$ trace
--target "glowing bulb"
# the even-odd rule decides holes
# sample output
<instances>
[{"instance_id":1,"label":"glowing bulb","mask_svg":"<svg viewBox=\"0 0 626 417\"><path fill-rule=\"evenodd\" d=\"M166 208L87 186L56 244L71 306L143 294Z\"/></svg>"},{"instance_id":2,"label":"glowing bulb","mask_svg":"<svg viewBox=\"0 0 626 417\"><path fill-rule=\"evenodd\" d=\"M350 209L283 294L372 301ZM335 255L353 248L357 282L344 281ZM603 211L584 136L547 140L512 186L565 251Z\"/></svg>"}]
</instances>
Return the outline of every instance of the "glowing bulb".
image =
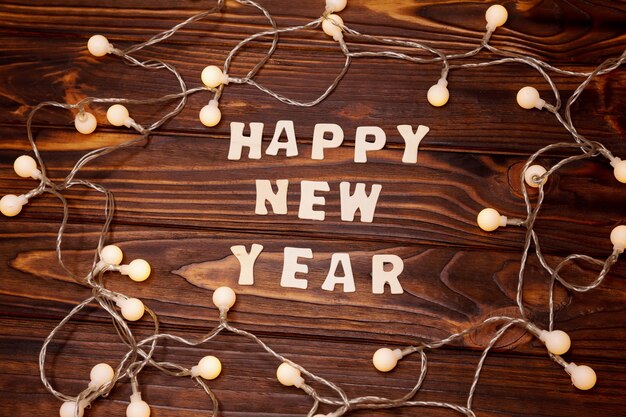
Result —
<instances>
[{"instance_id":1,"label":"glowing bulb","mask_svg":"<svg viewBox=\"0 0 626 417\"><path fill-rule=\"evenodd\" d=\"M565 371L571 376L572 384L577 388L581 390L588 390L594 387L597 381L597 377L595 371L591 368L585 365L580 366L573 363L571 363L565 367Z\"/></svg>"},{"instance_id":2,"label":"glowing bulb","mask_svg":"<svg viewBox=\"0 0 626 417\"><path fill-rule=\"evenodd\" d=\"M297 368L285 362L284 361L277 369L276 375L278 380L282 385L287 386L294 386L300 388L304 384L304 380L301 376L301 372Z\"/></svg>"},{"instance_id":3,"label":"glowing bulb","mask_svg":"<svg viewBox=\"0 0 626 417\"><path fill-rule=\"evenodd\" d=\"M218 106L218 100L211 100L207 105L202 108L199 114L199 117L202 124L208 127L212 127L216 125L220 122L221 118L221 112Z\"/></svg>"},{"instance_id":4,"label":"glowing bulb","mask_svg":"<svg viewBox=\"0 0 626 417\"><path fill-rule=\"evenodd\" d=\"M540 110L545 106L545 100L541 99L538 91L534 87L526 86L519 90L517 94L517 102L521 107L525 109L529 109L536 108Z\"/></svg>"},{"instance_id":5,"label":"glowing bulb","mask_svg":"<svg viewBox=\"0 0 626 417\"><path fill-rule=\"evenodd\" d=\"M347 0L326 0L326 10L332 13L335 12L339 12L343 10L346 6L347 4Z\"/></svg>"},{"instance_id":6,"label":"glowing bulb","mask_svg":"<svg viewBox=\"0 0 626 417\"><path fill-rule=\"evenodd\" d=\"M41 179L41 173L37 167L37 163L34 158L27 155L22 155L15 160L13 165L15 173L22 178L26 178L30 177L34 179Z\"/></svg>"},{"instance_id":7,"label":"glowing bulb","mask_svg":"<svg viewBox=\"0 0 626 417\"><path fill-rule=\"evenodd\" d=\"M3 196L0 200L0 212L7 217L11 217L15 216L21 212L23 206L28 203L28 199L23 195L18 196L10 194Z\"/></svg>"},{"instance_id":8,"label":"glowing bulb","mask_svg":"<svg viewBox=\"0 0 626 417\"><path fill-rule=\"evenodd\" d=\"M218 66L211 65L204 68L201 74L201 80L207 87L211 88L215 88L223 84L228 84L228 77L222 71Z\"/></svg>"},{"instance_id":9,"label":"glowing bulb","mask_svg":"<svg viewBox=\"0 0 626 417\"><path fill-rule=\"evenodd\" d=\"M125 299L123 298L118 300L116 304L120 307L122 315L126 320L131 321L136 321L142 318L145 311L145 307L143 303L139 299L135 298L131 298Z\"/></svg>"},{"instance_id":10,"label":"glowing bulb","mask_svg":"<svg viewBox=\"0 0 626 417\"><path fill-rule=\"evenodd\" d=\"M149 276L151 272L151 268L149 263L142 259L135 259L127 265L121 265L119 270L121 274L129 276L133 281L140 282L145 281Z\"/></svg>"},{"instance_id":11,"label":"glowing bulb","mask_svg":"<svg viewBox=\"0 0 626 417\"><path fill-rule=\"evenodd\" d=\"M626 160L622 160L619 158L614 158L611 162L612 167L613 165L614 171L614 175L617 180L622 183L626 183Z\"/></svg>"},{"instance_id":12,"label":"glowing bulb","mask_svg":"<svg viewBox=\"0 0 626 417\"><path fill-rule=\"evenodd\" d=\"M130 127L134 119L130 118L128 109L124 106L120 104L113 104L107 111L107 119L112 125L117 126L123 126Z\"/></svg>"},{"instance_id":13,"label":"glowing bulb","mask_svg":"<svg viewBox=\"0 0 626 417\"><path fill-rule=\"evenodd\" d=\"M115 373L112 367L106 363L99 363L93 367L90 373L90 380L89 387L95 389L99 389L99 388L113 380Z\"/></svg>"},{"instance_id":14,"label":"glowing bulb","mask_svg":"<svg viewBox=\"0 0 626 417\"><path fill-rule=\"evenodd\" d=\"M571 342L570 338L567 333L560 330L554 330L549 332L544 330L540 332L539 338L543 341L546 346L547 350L551 353L557 355L561 355L567 352L571 346Z\"/></svg>"},{"instance_id":15,"label":"glowing bulb","mask_svg":"<svg viewBox=\"0 0 626 417\"><path fill-rule=\"evenodd\" d=\"M212 380L216 378L220 375L222 368L221 362L217 357L213 356L205 356L199 361L198 365L194 366L191 370L191 374L193 377L200 376L205 379Z\"/></svg>"},{"instance_id":16,"label":"glowing bulb","mask_svg":"<svg viewBox=\"0 0 626 417\"><path fill-rule=\"evenodd\" d=\"M398 362L403 356L401 350L399 349L392 350L388 348L380 348L374 353L373 358L373 363L375 368L379 371L384 372L388 372L395 368Z\"/></svg>"},{"instance_id":17,"label":"glowing bulb","mask_svg":"<svg viewBox=\"0 0 626 417\"><path fill-rule=\"evenodd\" d=\"M86 134L90 134L96 129L97 125L97 121L94 115L90 113L86 112L79 112L76 116L74 121L75 127L79 133Z\"/></svg>"},{"instance_id":18,"label":"glowing bulb","mask_svg":"<svg viewBox=\"0 0 626 417\"><path fill-rule=\"evenodd\" d=\"M236 295L234 291L229 287L220 287L215 290L212 297L212 300L215 306L221 310L228 311L234 304L236 300Z\"/></svg>"},{"instance_id":19,"label":"glowing bulb","mask_svg":"<svg viewBox=\"0 0 626 417\"><path fill-rule=\"evenodd\" d=\"M110 44L107 38L101 35L94 35L89 39L87 47L89 51L93 56L100 57L112 52L114 46Z\"/></svg>"},{"instance_id":20,"label":"glowing bulb","mask_svg":"<svg viewBox=\"0 0 626 417\"><path fill-rule=\"evenodd\" d=\"M504 227L507 223L507 217L499 214L499 212L492 208L485 208L478 214L477 218L477 222L479 226L482 230L490 232L495 230L499 227Z\"/></svg>"},{"instance_id":21,"label":"glowing bulb","mask_svg":"<svg viewBox=\"0 0 626 417\"><path fill-rule=\"evenodd\" d=\"M449 92L447 88L447 80L442 78L438 80L437 84L430 87L427 93L427 98L430 104L436 107L440 107L444 105L448 102L449 98Z\"/></svg>"},{"instance_id":22,"label":"glowing bulb","mask_svg":"<svg viewBox=\"0 0 626 417\"><path fill-rule=\"evenodd\" d=\"M534 179L540 177L548 171L540 165L532 165L525 171L524 176L525 182L530 186L534 188L538 188L540 184ZM547 181L547 177L544 177L540 183L544 185Z\"/></svg>"},{"instance_id":23,"label":"glowing bulb","mask_svg":"<svg viewBox=\"0 0 626 417\"><path fill-rule=\"evenodd\" d=\"M137 392L130 397L131 401L126 410L126 417L149 417L151 412L149 405L141 399L141 393Z\"/></svg>"},{"instance_id":24,"label":"glowing bulb","mask_svg":"<svg viewBox=\"0 0 626 417\"><path fill-rule=\"evenodd\" d=\"M612 230L610 235L610 239L613 245L615 250L621 253L625 250L626 246L626 225L619 225Z\"/></svg>"},{"instance_id":25,"label":"glowing bulb","mask_svg":"<svg viewBox=\"0 0 626 417\"><path fill-rule=\"evenodd\" d=\"M106 264L113 265L120 265L122 261L123 257L123 252L118 246L114 245L108 245L103 247L100 253L100 257L102 261Z\"/></svg>"},{"instance_id":26,"label":"glowing bulb","mask_svg":"<svg viewBox=\"0 0 626 417\"><path fill-rule=\"evenodd\" d=\"M501 5L491 5L487 10L485 16L487 23L487 29L492 30L492 31L501 26L507 21L508 15L506 8Z\"/></svg>"},{"instance_id":27,"label":"glowing bulb","mask_svg":"<svg viewBox=\"0 0 626 417\"><path fill-rule=\"evenodd\" d=\"M66 401L61 405L59 412L60 417L75 417L76 401ZM79 404L78 417L83 417L85 405L82 402Z\"/></svg>"},{"instance_id":28,"label":"glowing bulb","mask_svg":"<svg viewBox=\"0 0 626 417\"><path fill-rule=\"evenodd\" d=\"M339 16L334 14L330 14L326 16L322 23L322 28L324 32L329 36L333 37L334 41L338 41L343 38L342 27L343 29L343 19Z\"/></svg>"}]
</instances>

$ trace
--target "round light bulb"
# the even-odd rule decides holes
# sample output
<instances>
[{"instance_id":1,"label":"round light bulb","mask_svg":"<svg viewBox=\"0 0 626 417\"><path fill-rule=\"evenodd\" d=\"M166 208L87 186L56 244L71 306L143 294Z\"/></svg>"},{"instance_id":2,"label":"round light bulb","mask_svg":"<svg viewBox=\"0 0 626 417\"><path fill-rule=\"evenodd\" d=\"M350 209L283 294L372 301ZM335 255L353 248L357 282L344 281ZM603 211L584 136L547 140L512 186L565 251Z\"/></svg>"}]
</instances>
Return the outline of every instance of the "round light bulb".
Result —
<instances>
[{"instance_id":1,"label":"round light bulb","mask_svg":"<svg viewBox=\"0 0 626 417\"><path fill-rule=\"evenodd\" d=\"M112 367L106 363L99 363L92 368L90 374L90 381L89 386L90 388L99 389L99 388L113 380L115 373Z\"/></svg>"},{"instance_id":2,"label":"round light bulb","mask_svg":"<svg viewBox=\"0 0 626 417\"><path fill-rule=\"evenodd\" d=\"M123 126L130 127L130 124L133 120L130 118L128 109L124 106L120 104L113 104L107 111L107 119L112 125L117 126Z\"/></svg>"},{"instance_id":3,"label":"round light bulb","mask_svg":"<svg viewBox=\"0 0 626 417\"><path fill-rule=\"evenodd\" d=\"M324 32L329 36L333 37L334 41L339 41L343 36L342 30L343 24L343 19L339 16L334 14L330 14L326 16L322 23L322 28Z\"/></svg>"},{"instance_id":4,"label":"round light bulb","mask_svg":"<svg viewBox=\"0 0 626 417\"><path fill-rule=\"evenodd\" d=\"M142 318L145 311L145 307L142 301L136 298L130 298L126 299L122 299L116 303L120 307L122 315L126 320L131 321L136 321Z\"/></svg>"},{"instance_id":5,"label":"round light bulb","mask_svg":"<svg viewBox=\"0 0 626 417\"><path fill-rule=\"evenodd\" d=\"M558 330L549 331L542 331L539 336L540 340L544 342L548 351L555 355L562 355L570 349L571 343L570 337L564 331Z\"/></svg>"},{"instance_id":6,"label":"round light bulb","mask_svg":"<svg viewBox=\"0 0 626 417\"><path fill-rule=\"evenodd\" d=\"M60 417L75 417L76 401L66 401L61 405L59 412ZM84 405L80 403L78 413L78 417L83 417L84 413Z\"/></svg>"},{"instance_id":7,"label":"round light bulb","mask_svg":"<svg viewBox=\"0 0 626 417\"><path fill-rule=\"evenodd\" d=\"M540 184L533 179L539 177L546 173L548 171L540 165L532 165L525 171L524 176L525 182L530 186L534 188L538 188ZM545 184L547 181L547 177L544 177L541 182L541 184Z\"/></svg>"},{"instance_id":8,"label":"round light bulb","mask_svg":"<svg viewBox=\"0 0 626 417\"><path fill-rule=\"evenodd\" d=\"M228 77L224 74L220 68L214 65L211 65L204 68L201 74L201 80L207 87L211 88L215 88L223 84L228 84Z\"/></svg>"},{"instance_id":9,"label":"round light bulb","mask_svg":"<svg viewBox=\"0 0 626 417\"><path fill-rule=\"evenodd\" d=\"M610 239L613 245L614 245L614 249L621 253L626 249L626 225L619 225L612 230L610 235Z\"/></svg>"},{"instance_id":10,"label":"round light bulb","mask_svg":"<svg viewBox=\"0 0 626 417\"><path fill-rule=\"evenodd\" d=\"M93 56L100 57L112 52L113 46L109 42L107 38L102 35L94 35L88 40L88 44L87 46L89 51Z\"/></svg>"},{"instance_id":11,"label":"round light bulb","mask_svg":"<svg viewBox=\"0 0 626 417\"><path fill-rule=\"evenodd\" d=\"M15 216L21 212L23 206L28 203L28 199L22 195L18 196L11 194L3 196L0 200L0 212L7 217L11 217Z\"/></svg>"},{"instance_id":12,"label":"round light bulb","mask_svg":"<svg viewBox=\"0 0 626 417\"><path fill-rule=\"evenodd\" d=\"M223 286L225 287L220 287L215 290L212 297L212 300L215 306L222 310L228 311L234 304L236 300L236 295L234 291L229 287Z\"/></svg>"},{"instance_id":13,"label":"round light bulb","mask_svg":"<svg viewBox=\"0 0 626 417\"><path fill-rule=\"evenodd\" d=\"M343 10L346 6L347 4L347 0L326 0L326 10L332 13L333 12L339 12Z\"/></svg>"},{"instance_id":14,"label":"round light bulb","mask_svg":"<svg viewBox=\"0 0 626 417\"><path fill-rule=\"evenodd\" d=\"M594 387L597 381L597 377L595 371L588 366L584 365L578 365L571 363L564 369L569 373L571 377L572 383L575 387L581 390L588 390Z\"/></svg>"},{"instance_id":15,"label":"round light bulb","mask_svg":"<svg viewBox=\"0 0 626 417\"><path fill-rule=\"evenodd\" d=\"M535 88L530 86L527 86L520 89L517 94L516 98L519 106L525 109L529 109L536 108L541 110L545 104L545 100L541 99L539 93Z\"/></svg>"},{"instance_id":16,"label":"round light bulb","mask_svg":"<svg viewBox=\"0 0 626 417\"><path fill-rule=\"evenodd\" d=\"M221 118L221 112L218 106L217 100L211 100L207 105L202 108L199 114L199 117L202 124L208 127L212 127L216 125L220 122Z\"/></svg>"},{"instance_id":17,"label":"round light bulb","mask_svg":"<svg viewBox=\"0 0 626 417\"><path fill-rule=\"evenodd\" d=\"M123 257L123 252L118 246L114 245L108 245L103 247L100 253L100 257L103 262L110 265L120 265L122 261Z\"/></svg>"},{"instance_id":18,"label":"round light bulb","mask_svg":"<svg viewBox=\"0 0 626 417\"><path fill-rule=\"evenodd\" d=\"M213 356L205 356L199 361L198 365L192 367L191 372L193 377L200 376L204 379L208 380L212 380L216 378L220 375L222 368L221 362L217 357Z\"/></svg>"},{"instance_id":19,"label":"round light bulb","mask_svg":"<svg viewBox=\"0 0 626 417\"><path fill-rule=\"evenodd\" d=\"M501 5L491 5L487 10L485 16L487 23L487 28L491 30L495 30L495 28L502 26L506 22L508 17L508 13L505 7Z\"/></svg>"},{"instance_id":20,"label":"round light bulb","mask_svg":"<svg viewBox=\"0 0 626 417\"><path fill-rule=\"evenodd\" d=\"M301 376L301 372L297 368L285 362L284 361L277 369L276 375L278 380L282 385L287 386L294 386L300 388L304 384L304 380Z\"/></svg>"},{"instance_id":21,"label":"round light bulb","mask_svg":"<svg viewBox=\"0 0 626 417\"><path fill-rule=\"evenodd\" d=\"M75 127L79 133L84 134L90 134L96 129L97 125L97 121L94 115L90 113L86 112L79 112L76 116L74 121Z\"/></svg>"},{"instance_id":22,"label":"round light bulb","mask_svg":"<svg viewBox=\"0 0 626 417\"><path fill-rule=\"evenodd\" d=\"M15 171L17 175L23 178L28 178L41 179L41 173L37 167L37 163L34 158L27 155L22 155L15 160L13 166Z\"/></svg>"},{"instance_id":23,"label":"round light bulb","mask_svg":"<svg viewBox=\"0 0 626 417\"><path fill-rule=\"evenodd\" d=\"M140 394L138 397L131 396L131 401L126 410L126 417L149 417L151 412L149 405L145 401L141 400Z\"/></svg>"},{"instance_id":24,"label":"round light bulb","mask_svg":"<svg viewBox=\"0 0 626 417\"><path fill-rule=\"evenodd\" d=\"M142 259L136 259L129 263L131 264L120 266L120 272L124 275L128 275L133 281L140 282L145 281L149 276L151 272L151 268L149 263Z\"/></svg>"},{"instance_id":25,"label":"round light bulb","mask_svg":"<svg viewBox=\"0 0 626 417\"><path fill-rule=\"evenodd\" d=\"M613 165L614 171L614 175L617 180L622 183L626 183L626 160L622 160L618 158L615 159L615 160L611 162L612 167Z\"/></svg>"},{"instance_id":26,"label":"round light bulb","mask_svg":"<svg viewBox=\"0 0 626 417\"><path fill-rule=\"evenodd\" d=\"M430 87L427 93L427 97L428 101L432 106L436 107L440 107L444 105L448 102L449 98L449 92L447 88L447 81L444 79L440 79L437 84Z\"/></svg>"},{"instance_id":27,"label":"round light bulb","mask_svg":"<svg viewBox=\"0 0 626 417\"><path fill-rule=\"evenodd\" d=\"M498 211L492 208L485 208L478 214L477 219L478 226L483 230L489 232L493 231L502 226L506 226L507 220L506 216L500 215Z\"/></svg>"},{"instance_id":28,"label":"round light bulb","mask_svg":"<svg viewBox=\"0 0 626 417\"><path fill-rule=\"evenodd\" d=\"M401 350L399 349L392 350L388 348L380 348L374 353L373 358L373 364L375 368L379 371L384 372L389 372L395 368L398 362L403 356Z\"/></svg>"}]
</instances>

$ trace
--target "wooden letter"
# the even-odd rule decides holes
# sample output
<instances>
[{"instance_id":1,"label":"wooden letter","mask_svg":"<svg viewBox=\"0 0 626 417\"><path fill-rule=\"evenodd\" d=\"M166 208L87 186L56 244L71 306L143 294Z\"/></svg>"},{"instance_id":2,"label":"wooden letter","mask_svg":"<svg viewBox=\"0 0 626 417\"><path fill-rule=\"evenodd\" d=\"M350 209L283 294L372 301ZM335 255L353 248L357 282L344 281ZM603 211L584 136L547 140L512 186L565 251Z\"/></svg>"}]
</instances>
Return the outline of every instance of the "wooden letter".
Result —
<instances>
[{"instance_id":1,"label":"wooden letter","mask_svg":"<svg viewBox=\"0 0 626 417\"><path fill-rule=\"evenodd\" d=\"M253 269L255 261L263 249L263 246L259 244L253 244L250 253L247 252L244 245L237 245L230 248L232 252L239 261L240 265L239 285L254 285L254 280Z\"/></svg>"},{"instance_id":2,"label":"wooden letter","mask_svg":"<svg viewBox=\"0 0 626 417\"><path fill-rule=\"evenodd\" d=\"M284 259L283 268L280 285L283 287L292 288L306 289L308 285L308 281L303 278L296 278L295 273L308 273L308 266L304 264L299 264L297 259L301 257L310 259L314 257L311 248L298 248L284 247Z\"/></svg>"}]
</instances>

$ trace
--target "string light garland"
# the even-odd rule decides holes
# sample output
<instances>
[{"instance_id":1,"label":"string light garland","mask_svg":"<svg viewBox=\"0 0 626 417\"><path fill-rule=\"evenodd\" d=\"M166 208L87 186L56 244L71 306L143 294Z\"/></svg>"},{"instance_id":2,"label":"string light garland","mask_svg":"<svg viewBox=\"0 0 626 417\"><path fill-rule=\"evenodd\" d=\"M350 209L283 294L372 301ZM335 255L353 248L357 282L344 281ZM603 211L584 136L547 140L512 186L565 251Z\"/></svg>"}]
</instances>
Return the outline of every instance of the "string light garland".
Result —
<instances>
[{"instance_id":1,"label":"string light garland","mask_svg":"<svg viewBox=\"0 0 626 417\"><path fill-rule=\"evenodd\" d=\"M518 327L530 333L545 345L550 358L564 369L579 390L589 390L595 385L596 375L592 368L565 361L561 356L569 350L572 341L564 331L554 329L554 288L557 281L571 291L586 292L599 286L626 247L626 225L620 225L610 231L613 252L603 261L579 254L570 255L552 267L543 256L534 226L545 198L544 186L552 174L572 162L602 156L608 160L618 181L626 184L626 161L615 156L600 143L586 138L577 131L572 122L571 107L593 78L613 71L626 61L626 51L619 57L607 59L591 72L578 72L562 70L538 59L499 49L488 43L494 31L506 22L508 14L504 6L494 5L486 10L486 30L480 45L467 53L446 55L441 51L421 43L362 34L349 27L337 13L346 8L346 0L327 0L322 16L301 26L279 28L268 11L256 2L249 0L234 0L241 4L256 8L266 17L272 28L249 36L230 51L222 67L208 65L199 76L204 86L189 89L175 66L157 59L140 60L134 56L136 52L169 38L184 26L224 10L224 0L219 0L214 8L191 17L175 26L125 50L117 49L102 34L89 38L87 48L93 56L117 55L136 67L170 71L179 82L181 92L149 100L88 97L76 103L43 102L33 108L26 121L27 135L36 159L24 154L15 160L14 169L20 177L38 180L39 185L24 195L4 195L0 202L0 211L6 216L16 216L29 201L43 193L54 194L63 204L63 219L57 235L56 250L59 263L69 275L88 284L94 293L75 307L52 331L44 342L39 358L41 380L49 392L63 402L60 408L60 417L80 417L97 398L108 394L120 380L129 379L133 391L126 413L127 417L149 417L151 408L141 397L138 375L148 365L174 377L191 377L212 400L214 417L219 415L218 401L207 383L220 375L223 366L218 358L208 355L194 365L158 361L154 354L160 341L171 340L191 347L207 343L225 331L248 338L255 342L275 360L277 365L276 377L281 384L302 390L314 400L307 417L339 417L353 410L404 407L438 407L452 410L467 416L475 416L472 404L485 359L496 342L511 328ZM480 211L476 220L480 228L490 232L505 226L519 226L527 229L519 272L516 299L519 317L496 316L445 338L399 349L380 348L373 355L373 366L381 372L391 372L407 355L418 354L421 360L420 372L413 388L399 399L370 396L349 398L341 387L315 374L275 351L255 335L231 325L227 316L237 299L232 288L220 287L213 292L213 302L219 311L219 325L198 340L160 332L158 316L140 300L105 288L104 273L118 272L137 282L147 280L152 272L149 263L141 258L122 265L124 255L117 245L105 245L115 208L112 192L102 186L76 177L83 167L95 159L145 139L184 108L189 95L209 91L214 96L199 112L200 123L208 127L216 126L221 120L219 102L225 87L231 84L249 84L289 105L311 107L325 99L339 83L348 69L353 58L383 57L423 64L438 63L442 66L441 77L428 90L426 100L435 107L445 106L450 96L447 78L449 71L512 63L528 65L541 74L555 97L551 104L532 86L523 87L517 94L517 103L524 109L547 110L570 133L574 141L550 144L529 157L519 178L527 212L525 219L507 218L491 207ZM87 387L77 395L67 395L56 390L48 380L45 370L47 348L59 331L74 315L93 302L97 302L112 318L121 340L129 349L115 368L105 363L98 364L92 369ZM331 85L314 101L300 101L285 97L256 82L254 77L275 51L281 33L320 28L334 39L345 56L345 64ZM110 105L105 116L111 125L134 129L140 136L123 143L94 150L82 156L62 182L53 182L48 178L45 165L32 135L31 124L38 111L47 106L76 111L75 126L80 134L90 134L97 129L96 117L86 109L96 103ZM466 404L414 400L427 374L427 351L445 346L490 323L500 326L483 350L475 369ZM103 193L105 200L105 218L90 271L85 277L76 277L64 264L61 246L70 211L63 192L79 185ZM527 318L523 297L525 269L531 247L549 276L549 321L545 329ZM244 77L234 77L229 72L231 62L240 49L251 41L266 36L274 38L265 56ZM124 104L164 103L178 100L177 107L145 128L132 118ZM598 277L589 285L573 285L559 274L562 269L576 259L601 268ZM430 58L414 57L395 50L352 52L345 38L373 41L392 46L398 46L432 54ZM547 72L584 79L563 105L560 93ZM135 337L127 323L143 318L147 314L154 324L153 335L140 340ZM540 155L557 149L579 151L548 168L535 164ZM450 62L472 57L486 50L500 57L491 61L455 64ZM326 386L335 394L329 396L321 396L308 382ZM534 205L524 184L538 190ZM320 405L329 410L324 414L316 414Z\"/></svg>"}]
</instances>

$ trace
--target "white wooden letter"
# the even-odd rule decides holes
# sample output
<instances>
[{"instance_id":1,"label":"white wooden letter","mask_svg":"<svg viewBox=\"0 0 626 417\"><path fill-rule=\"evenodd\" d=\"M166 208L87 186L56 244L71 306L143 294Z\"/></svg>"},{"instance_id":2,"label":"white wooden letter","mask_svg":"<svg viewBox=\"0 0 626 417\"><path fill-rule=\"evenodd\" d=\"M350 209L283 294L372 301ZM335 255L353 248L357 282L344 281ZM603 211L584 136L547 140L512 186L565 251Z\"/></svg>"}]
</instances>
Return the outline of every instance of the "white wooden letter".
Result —
<instances>
[{"instance_id":1,"label":"white wooden letter","mask_svg":"<svg viewBox=\"0 0 626 417\"><path fill-rule=\"evenodd\" d=\"M373 294L383 294L384 292L385 284L389 284L392 294L403 294L403 289L399 282L398 277L404 268L404 264L401 258L396 255L374 255L372 258L372 290ZM385 264L391 264L392 268L388 271L385 271Z\"/></svg>"},{"instance_id":2,"label":"white wooden letter","mask_svg":"<svg viewBox=\"0 0 626 417\"><path fill-rule=\"evenodd\" d=\"M292 288L306 289L308 285L307 279L294 277L296 273L308 273L308 265L298 263L298 258L306 258L310 259L314 257L311 248L300 248L284 247L284 259L283 268L280 285L283 287Z\"/></svg>"},{"instance_id":3,"label":"white wooden letter","mask_svg":"<svg viewBox=\"0 0 626 417\"><path fill-rule=\"evenodd\" d=\"M403 163L417 163L418 148L422 140L429 131L429 127L421 125L420 124L414 133L411 125L398 125L397 129L402 136L405 142L405 149L402 160Z\"/></svg>"},{"instance_id":4,"label":"white wooden letter","mask_svg":"<svg viewBox=\"0 0 626 417\"><path fill-rule=\"evenodd\" d=\"M354 162L359 163L363 163L367 162L367 151L374 151L382 149L385 145L386 141L386 136L384 131L380 127L374 126L361 126L357 128L355 138L355 147ZM374 136L374 142L369 142L366 140L368 136Z\"/></svg>"},{"instance_id":5,"label":"white wooden letter","mask_svg":"<svg viewBox=\"0 0 626 417\"><path fill-rule=\"evenodd\" d=\"M357 208L360 212L360 216L361 222L372 223L378 198L382 189L382 185L378 184L372 185L372 189L369 195L366 194L364 183L357 183L353 195L350 194L350 182L340 182L341 217L342 221L353 221Z\"/></svg>"},{"instance_id":6,"label":"white wooden letter","mask_svg":"<svg viewBox=\"0 0 626 417\"><path fill-rule=\"evenodd\" d=\"M240 266L239 285L254 285L254 277L253 270L255 261L263 249L263 246L259 244L253 244L249 254L243 244L230 247L231 251L240 262Z\"/></svg>"},{"instance_id":7,"label":"white wooden letter","mask_svg":"<svg viewBox=\"0 0 626 417\"><path fill-rule=\"evenodd\" d=\"M243 131L245 127L245 124L240 122L231 122L230 126L231 130L230 144L228 158L230 160L240 160L242 153L242 147L249 147L248 159L261 159L261 147L264 123L250 123L250 136L244 136Z\"/></svg>"},{"instance_id":8,"label":"white wooden letter","mask_svg":"<svg viewBox=\"0 0 626 417\"><path fill-rule=\"evenodd\" d=\"M336 124L325 124L321 123L315 125L312 142L312 152L311 159L318 160L324 160L324 149L337 148L341 145L344 139L344 133L341 127ZM325 139L325 133L332 133L332 139Z\"/></svg>"},{"instance_id":9,"label":"white wooden letter","mask_svg":"<svg viewBox=\"0 0 626 417\"><path fill-rule=\"evenodd\" d=\"M349 253L333 253L331 260L331 264L326 278L321 288L327 291L334 291L335 286L342 283L344 292L356 292L355 285L351 264ZM344 277L339 277L335 275L339 263L341 263L344 273Z\"/></svg>"},{"instance_id":10,"label":"white wooden letter","mask_svg":"<svg viewBox=\"0 0 626 417\"><path fill-rule=\"evenodd\" d=\"M285 149L287 157L298 156L298 151L293 121L287 120L281 120L276 123L274 135L270 144L266 150L266 154L276 156L280 149ZM284 130L288 141L282 142L279 140Z\"/></svg>"},{"instance_id":11,"label":"white wooden letter","mask_svg":"<svg viewBox=\"0 0 626 417\"><path fill-rule=\"evenodd\" d=\"M325 198L321 196L316 196L315 191L323 191L327 192L331 189L326 181L301 181L301 196L298 217L302 219L317 220L323 221L325 217L325 212L322 210L313 210L313 205L325 205Z\"/></svg>"},{"instance_id":12,"label":"white wooden letter","mask_svg":"<svg viewBox=\"0 0 626 417\"><path fill-rule=\"evenodd\" d=\"M272 185L270 180L260 180L256 179L256 202L255 213L259 215L267 215L268 211L266 207L266 202L269 202L272 208L273 214L287 214L287 194L289 181L286 179L276 180L277 191L275 194L273 191Z\"/></svg>"}]
</instances>

